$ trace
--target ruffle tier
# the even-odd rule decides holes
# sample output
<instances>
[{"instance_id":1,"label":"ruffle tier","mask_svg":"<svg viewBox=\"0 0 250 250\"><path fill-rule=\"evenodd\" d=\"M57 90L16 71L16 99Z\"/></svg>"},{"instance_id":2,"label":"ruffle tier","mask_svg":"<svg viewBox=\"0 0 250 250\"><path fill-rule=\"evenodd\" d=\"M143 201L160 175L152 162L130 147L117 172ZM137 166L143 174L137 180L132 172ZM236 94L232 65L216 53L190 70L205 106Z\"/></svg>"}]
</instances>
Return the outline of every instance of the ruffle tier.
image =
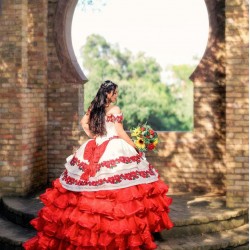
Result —
<instances>
[{"instance_id":1,"label":"ruffle tier","mask_svg":"<svg viewBox=\"0 0 250 250\"><path fill-rule=\"evenodd\" d=\"M152 232L159 232L163 230L172 228L173 224L168 216L169 210L169 206L172 202L172 199L166 196L168 190L168 186L160 180L149 184L142 184L122 189L97 191L93 192L74 192L66 190L57 179L53 183L53 187L48 189L40 197L45 206L40 211L37 218L33 219L31 223L38 232L36 236L24 243L23 247L27 250L118 250L125 250L154 249L157 247L151 235Z\"/></svg>"}]
</instances>

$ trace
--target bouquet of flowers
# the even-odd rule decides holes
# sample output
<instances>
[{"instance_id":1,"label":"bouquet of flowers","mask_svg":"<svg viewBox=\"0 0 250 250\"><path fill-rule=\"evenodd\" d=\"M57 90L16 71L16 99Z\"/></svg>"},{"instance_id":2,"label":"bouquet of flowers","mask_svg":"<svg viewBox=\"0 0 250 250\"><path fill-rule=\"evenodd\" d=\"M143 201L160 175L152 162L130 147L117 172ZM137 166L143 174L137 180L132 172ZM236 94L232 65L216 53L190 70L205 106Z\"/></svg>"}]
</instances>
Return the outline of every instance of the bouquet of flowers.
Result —
<instances>
[{"instance_id":1,"label":"bouquet of flowers","mask_svg":"<svg viewBox=\"0 0 250 250\"><path fill-rule=\"evenodd\" d=\"M139 151L143 152L150 151L155 151L156 147L156 146L158 143L158 136L156 132L151 128L151 126L145 123L146 124L140 125L139 125L135 128L130 130L132 139Z\"/></svg>"}]
</instances>

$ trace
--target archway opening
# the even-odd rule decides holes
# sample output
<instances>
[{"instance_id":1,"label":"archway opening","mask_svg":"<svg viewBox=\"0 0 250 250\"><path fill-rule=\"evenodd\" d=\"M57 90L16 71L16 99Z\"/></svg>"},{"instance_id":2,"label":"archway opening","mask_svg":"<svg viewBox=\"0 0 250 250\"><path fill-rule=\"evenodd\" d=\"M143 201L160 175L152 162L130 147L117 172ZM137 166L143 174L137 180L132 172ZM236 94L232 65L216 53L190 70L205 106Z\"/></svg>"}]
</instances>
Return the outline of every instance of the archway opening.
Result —
<instances>
[{"instance_id":1,"label":"archway opening","mask_svg":"<svg viewBox=\"0 0 250 250\"><path fill-rule=\"evenodd\" d=\"M120 92L119 105L126 117L125 127L128 129L147 120L157 131L187 131L193 129L193 84L189 79L189 77L200 61L206 48L208 37L208 15L206 6L204 1L196 0L181 1L157 0L154 4L140 0L135 2L131 0L125 2L116 0L90 1L81 0L76 7L72 23L72 37L73 47L78 61L89 81L85 86L84 100L85 111L101 83L104 79L111 79L119 84Z\"/></svg>"}]
</instances>

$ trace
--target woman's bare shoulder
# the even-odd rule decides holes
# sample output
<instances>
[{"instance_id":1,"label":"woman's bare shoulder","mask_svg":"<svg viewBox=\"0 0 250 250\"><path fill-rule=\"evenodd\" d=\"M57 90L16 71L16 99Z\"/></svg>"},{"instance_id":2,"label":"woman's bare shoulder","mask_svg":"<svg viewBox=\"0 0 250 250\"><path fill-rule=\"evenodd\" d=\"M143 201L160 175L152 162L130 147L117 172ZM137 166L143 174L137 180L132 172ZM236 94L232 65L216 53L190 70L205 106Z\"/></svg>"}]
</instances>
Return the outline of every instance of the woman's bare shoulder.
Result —
<instances>
[{"instance_id":1,"label":"woman's bare shoulder","mask_svg":"<svg viewBox=\"0 0 250 250\"><path fill-rule=\"evenodd\" d=\"M111 107L107 112L107 114L121 114L122 113L120 108L117 106L115 105Z\"/></svg>"}]
</instances>

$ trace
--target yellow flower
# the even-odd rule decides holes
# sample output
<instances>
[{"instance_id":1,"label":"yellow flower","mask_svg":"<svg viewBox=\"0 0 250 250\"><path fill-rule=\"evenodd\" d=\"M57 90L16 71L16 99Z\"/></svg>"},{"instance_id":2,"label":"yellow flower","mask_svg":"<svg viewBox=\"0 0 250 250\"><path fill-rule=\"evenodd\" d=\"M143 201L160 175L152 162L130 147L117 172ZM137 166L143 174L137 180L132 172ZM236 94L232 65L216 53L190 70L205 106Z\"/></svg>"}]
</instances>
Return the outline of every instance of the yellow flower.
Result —
<instances>
[{"instance_id":1,"label":"yellow flower","mask_svg":"<svg viewBox=\"0 0 250 250\"><path fill-rule=\"evenodd\" d=\"M157 137L153 143L155 147L158 143L158 138Z\"/></svg>"},{"instance_id":2,"label":"yellow flower","mask_svg":"<svg viewBox=\"0 0 250 250\"><path fill-rule=\"evenodd\" d=\"M135 143L136 147L140 150L141 149L145 149L146 146L143 140L143 139L140 138L136 140Z\"/></svg>"},{"instance_id":3,"label":"yellow flower","mask_svg":"<svg viewBox=\"0 0 250 250\"><path fill-rule=\"evenodd\" d=\"M141 132L140 128L136 128L136 130L135 128L131 134L131 136L136 137L141 133Z\"/></svg>"}]
</instances>

